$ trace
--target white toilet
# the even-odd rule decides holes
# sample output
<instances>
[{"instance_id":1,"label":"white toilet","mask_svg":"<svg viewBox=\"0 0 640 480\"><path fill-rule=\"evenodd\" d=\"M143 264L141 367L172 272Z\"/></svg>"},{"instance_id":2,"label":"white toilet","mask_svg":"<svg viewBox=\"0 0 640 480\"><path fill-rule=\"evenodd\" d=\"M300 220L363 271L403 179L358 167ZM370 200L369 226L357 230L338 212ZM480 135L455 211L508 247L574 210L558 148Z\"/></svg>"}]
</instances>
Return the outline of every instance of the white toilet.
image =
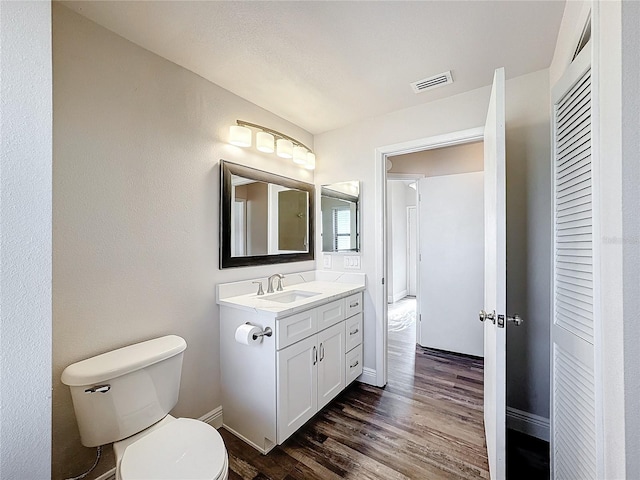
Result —
<instances>
[{"instance_id":1,"label":"white toilet","mask_svg":"<svg viewBox=\"0 0 640 480\"><path fill-rule=\"evenodd\" d=\"M176 405L178 398L183 354L187 344L181 337L170 335L129 346L75 363L67 367L62 374L62 382L70 387L83 446L92 447L115 442L113 446L116 458L116 480L226 480L228 476L228 456L222 438L215 428L199 420L172 417L167 413Z\"/></svg>"}]
</instances>

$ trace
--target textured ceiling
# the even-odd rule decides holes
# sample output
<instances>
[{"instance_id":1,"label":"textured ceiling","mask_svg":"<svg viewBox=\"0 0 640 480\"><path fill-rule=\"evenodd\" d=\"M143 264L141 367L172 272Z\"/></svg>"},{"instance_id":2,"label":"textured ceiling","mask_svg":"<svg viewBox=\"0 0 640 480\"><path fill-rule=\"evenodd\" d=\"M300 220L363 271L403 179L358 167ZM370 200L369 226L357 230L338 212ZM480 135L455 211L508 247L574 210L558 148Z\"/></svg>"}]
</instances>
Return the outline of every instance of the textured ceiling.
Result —
<instances>
[{"instance_id":1,"label":"textured ceiling","mask_svg":"<svg viewBox=\"0 0 640 480\"><path fill-rule=\"evenodd\" d=\"M505 66L508 79L548 67L551 61L565 1L470 1L348 1L299 1L287 2L253 1L210 2L170 1L64 1L66 6L133 42L316 134L344 126L365 118L413 106L491 84L494 68ZM414 94L408 83L448 70L452 71L454 84L418 94Z\"/></svg>"}]
</instances>

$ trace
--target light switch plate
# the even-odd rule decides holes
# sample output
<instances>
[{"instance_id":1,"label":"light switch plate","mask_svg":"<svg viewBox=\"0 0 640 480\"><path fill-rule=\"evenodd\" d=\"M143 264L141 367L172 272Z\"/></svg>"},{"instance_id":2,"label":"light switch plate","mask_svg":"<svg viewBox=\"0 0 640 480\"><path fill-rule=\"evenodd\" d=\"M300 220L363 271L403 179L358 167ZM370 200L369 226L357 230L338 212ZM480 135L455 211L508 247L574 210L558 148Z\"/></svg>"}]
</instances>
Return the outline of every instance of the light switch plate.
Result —
<instances>
[{"instance_id":1,"label":"light switch plate","mask_svg":"<svg viewBox=\"0 0 640 480\"><path fill-rule=\"evenodd\" d=\"M331 269L332 267L332 256L330 255L323 255L323 267L326 269Z\"/></svg>"},{"instance_id":2,"label":"light switch plate","mask_svg":"<svg viewBox=\"0 0 640 480\"><path fill-rule=\"evenodd\" d=\"M344 256L343 265L344 269L360 269L360 256Z\"/></svg>"}]
</instances>

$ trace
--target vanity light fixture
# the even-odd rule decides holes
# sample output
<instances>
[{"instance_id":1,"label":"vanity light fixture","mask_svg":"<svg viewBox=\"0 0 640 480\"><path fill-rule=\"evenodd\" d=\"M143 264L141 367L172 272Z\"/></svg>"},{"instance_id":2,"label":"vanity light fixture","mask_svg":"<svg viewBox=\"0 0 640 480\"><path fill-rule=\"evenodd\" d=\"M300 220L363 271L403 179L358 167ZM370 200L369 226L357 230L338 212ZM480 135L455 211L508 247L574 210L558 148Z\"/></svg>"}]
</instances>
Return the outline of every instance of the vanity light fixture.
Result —
<instances>
[{"instance_id":1,"label":"vanity light fixture","mask_svg":"<svg viewBox=\"0 0 640 480\"><path fill-rule=\"evenodd\" d=\"M251 129L255 129L259 130L256 136L256 148L260 151L266 153L276 153L280 158L292 159L297 164L311 170L315 169L315 155L306 145L291 137L275 130L256 124L240 120L236 120L236 125L230 126L230 133L229 142L234 145L242 147L250 147L252 144L252 136Z\"/></svg>"}]
</instances>

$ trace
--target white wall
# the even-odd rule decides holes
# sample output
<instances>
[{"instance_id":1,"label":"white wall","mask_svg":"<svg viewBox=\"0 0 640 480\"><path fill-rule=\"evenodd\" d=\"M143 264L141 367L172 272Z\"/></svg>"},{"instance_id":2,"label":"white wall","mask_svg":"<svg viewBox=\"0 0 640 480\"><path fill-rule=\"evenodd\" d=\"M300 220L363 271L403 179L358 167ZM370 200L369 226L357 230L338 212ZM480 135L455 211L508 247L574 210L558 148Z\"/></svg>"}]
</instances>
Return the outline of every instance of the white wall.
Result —
<instances>
[{"instance_id":1,"label":"white wall","mask_svg":"<svg viewBox=\"0 0 640 480\"><path fill-rule=\"evenodd\" d=\"M218 270L219 159L223 158L313 183L313 174L279 158L226 144L229 126L240 118L282 131L311 146L314 138L307 132L242 99L192 73L129 42L53 2L54 119L53 231L53 479L79 474L92 463L96 450L81 447L68 388L60 383L60 373L68 364L125 345L173 332L187 340L179 402L173 414L197 418L220 406L218 325L219 311L215 301L215 284L315 268L314 261L252 268ZM95 475L113 467L113 458L107 453Z\"/></svg>"},{"instance_id":2,"label":"white wall","mask_svg":"<svg viewBox=\"0 0 640 480\"><path fill-rule=\"evenodd\" d=\"M389 276L388 302L391 303L399 300L407 294L407 208L407 189L411 189L402 181L387 181L387 201L389 209L388 218L389 225L387 250L388 248Z\"/></svg>"},{"instance_id":3,"label":"white wall","mask_svg":"<svg viewBox=\"0 0 640 480\"><path fill-rule=\"evenodd\" d=\"M51 464L51 186L52 73L51 68L51 12L49 2L0 2L0 156L2 160L0 178L0 435L0 479L44 479L50 477Z\"/></svg>"},{"instance_id":4,"label":"white wall","mask_svg":"<svg viewBox=\"0 0 640 480\"><path fill-rule=\"evenodd\" d=\"M549 330L550 200L550 159L548 70L543 70L507 81L507 180L509 184L507 195L508 221L518 217L517 230L508 229L508 304L510 313L519 312L527 321L527 327L509 334L509 374L508 405L544 417L548 417L549 401ZM456 96L365 120L357 124L315 136L315 149L319 159L316 180L323 184L354 178L362 180L362 263L369 287L365 295L365 311L364 366L375 369L375 313L371 288L381 281L375 277L375 230L377 217L375 199L375 148L482 126L486 117L490 88L486 87ZM341 267L334 263L334 271Z\"/></svg>"}]
</instances>

